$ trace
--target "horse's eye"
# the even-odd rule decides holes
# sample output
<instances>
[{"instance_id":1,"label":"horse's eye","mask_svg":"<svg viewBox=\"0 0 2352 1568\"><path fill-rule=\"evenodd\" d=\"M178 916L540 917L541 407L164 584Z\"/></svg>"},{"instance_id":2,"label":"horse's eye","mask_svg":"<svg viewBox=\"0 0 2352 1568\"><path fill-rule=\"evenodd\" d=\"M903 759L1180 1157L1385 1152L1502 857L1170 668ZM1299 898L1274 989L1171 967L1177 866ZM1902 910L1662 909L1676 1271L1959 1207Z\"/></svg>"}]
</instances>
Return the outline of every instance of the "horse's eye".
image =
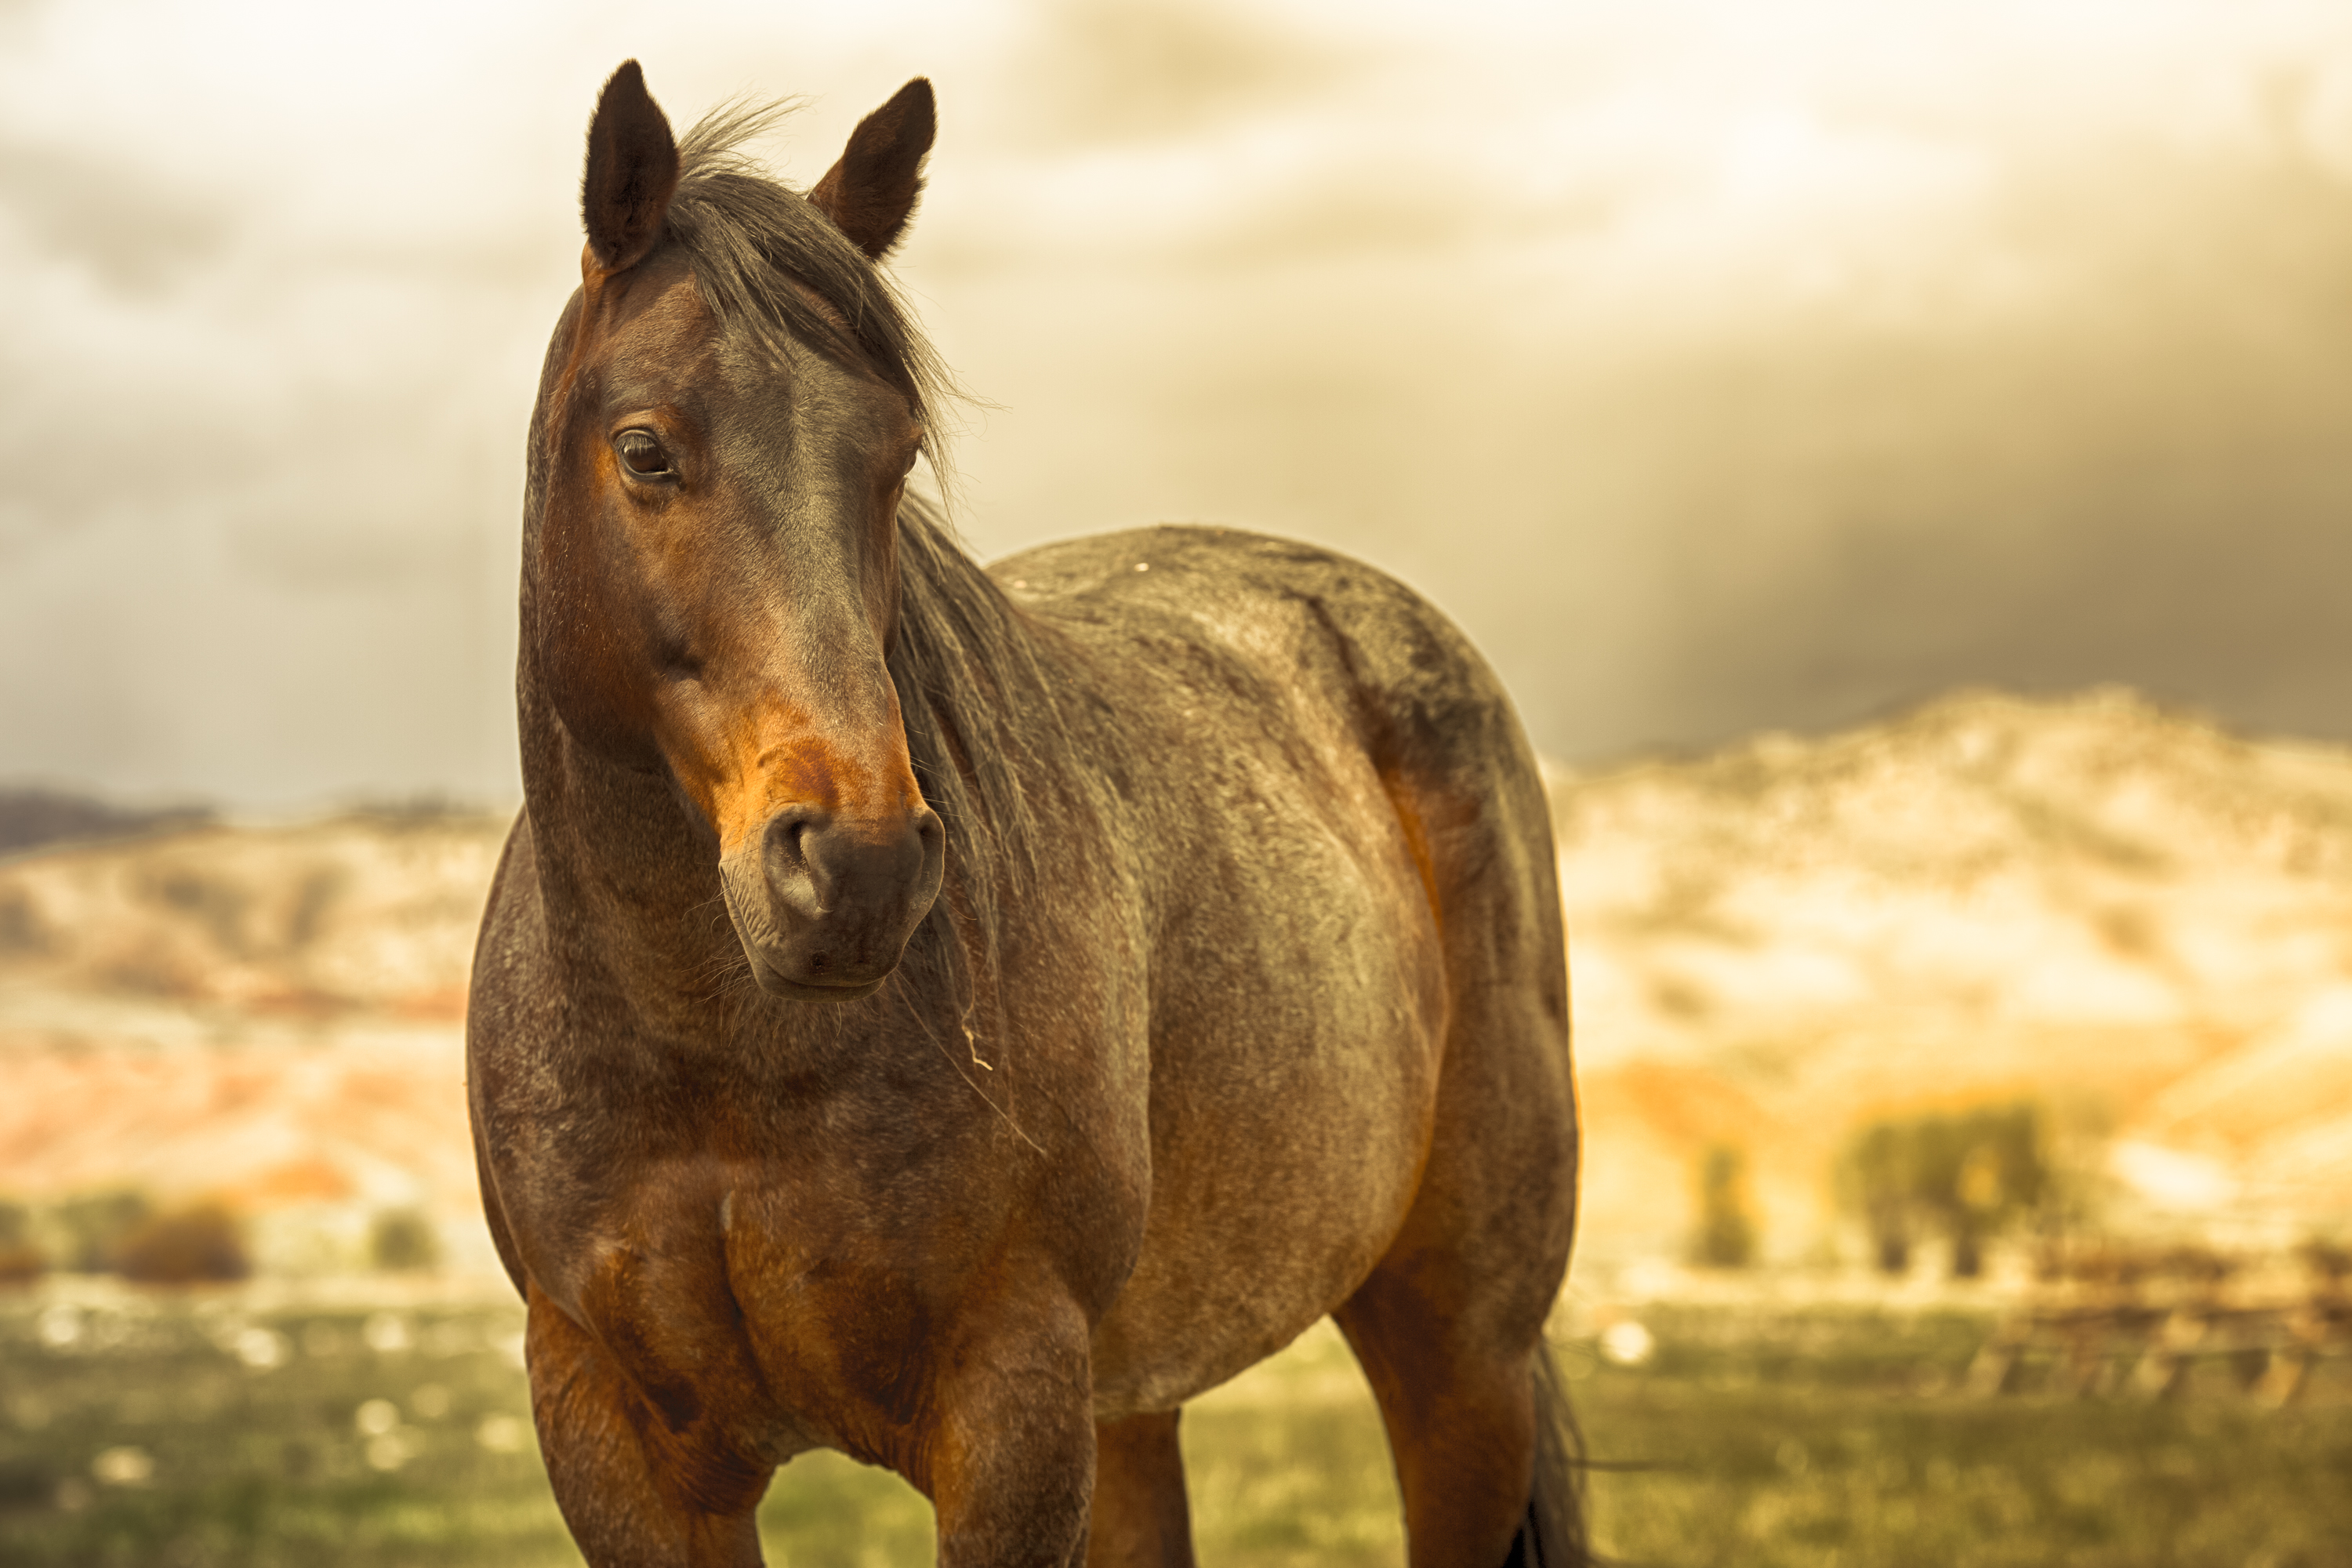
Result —
<instances>
[{"instance_id":1,"label":"horse's eye","mask_svg":"<svg viewBox=\"0 0 2352 1568\"><path fill-rule=\"evenodd\" d=\"M615 437L614 445L624 464L634 473L645 476L657 476L671 472L669 460L659 440L649 432L640 429L629 429Z\"/></svg>"}]
</instances>

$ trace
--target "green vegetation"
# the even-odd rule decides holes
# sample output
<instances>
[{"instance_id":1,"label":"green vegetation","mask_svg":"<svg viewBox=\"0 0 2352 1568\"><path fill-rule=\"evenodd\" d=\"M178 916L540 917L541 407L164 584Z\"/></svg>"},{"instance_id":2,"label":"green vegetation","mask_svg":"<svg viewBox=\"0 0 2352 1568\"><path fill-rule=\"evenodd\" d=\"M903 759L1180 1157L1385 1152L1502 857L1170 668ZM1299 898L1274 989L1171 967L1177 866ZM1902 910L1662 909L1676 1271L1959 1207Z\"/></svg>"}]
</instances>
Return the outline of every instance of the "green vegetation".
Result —
<instances>
[{"instance_id":1,"label":"green vegetation","mask_svg":"<svg viewBox=\"0 0 2352 1568\"><path fill-rule=\"evenodd\" d=\"M219 1200L203 1199L160 1206L149 1194L131 1186L73 1194L38 1205L0 1198L0 1289L29 1283L53 1268L77 1274L111 1274L145 1285L218 1284L244 1279L257 1271L252 1242L246 1221ZM316 1245L297 1268L307 1274L358 1266L394 1275L430 1270L443 1262L443 1241L432 1216L420 1206L383 1207L367 1215L364 1237L355 1248L339 1240Z\"/></svg>"},{"instance_id":2,"label":"green vegetation","mask_svg":"<svg viewBox=\"0 0 2352 1568\"><path fill-rule=\"evenodd\" d=\"M131 1188L78 1195L57 1205L45 1215L35 1215L33 1223L36 1235L45 1227L51 1235L47 1251L50 1266L82 1272L111 1271L119 1267L124 1243L150 1220L154 1206L145 1194Z\"/></svg>"},{"instance_id":3,"label":"green vegetation","mask_svg":"<svg viewBox=\"0 0 2352 1568\"><path fill-rule=\"evenodd\" d=\"M1757 1229L1747 1194L1745 1153L1734 1145L1719 1143L1708 1146L1702 1157L1699 1173L1700 1227L1695 1248L1696 1261L1706 1268L1746 1268L1755 1260Z\"/></svg>"},{"instance_id":4,"label":"green vegetation","mask_svg":"<svg viewBox=\"0 0 2352 1568\"><path fill-rule=\"evenodd\" d=\"M112 1272L142 1284L173 1285L228 1282L244 1279L252 1271L241 1223L225 1205L205 1200L160 1210L143 1192L123 1188L78 1194L42 1208L14 1202L0 1202L0 1285L27 1283L55 1266L83 1273Z\"/></svg>"},{"instance_id":5,"label":"green vegetation","mask_svg":"<svg viewBox=\"0 0 2352 1568\"><path fill-rule=\"evenodd\" d=\"M1659 1350L1637 1373L1603 1365L1577 1386L1594 1458L1652 1460L1657 1468L1596 1476L1593 1490L1599 1539L1624 1561L1662 1564L2019 1565L2117 1568L2261 1563L2275 1568L2352 1565L2352 1366L2336 1363L2294 1407L2275 1411L2249 1399L2222 1367L2164 1402L2035 1395L1979 1398L1966 1394L1966 1370L1991 1323L1970 1314L1811 1310L1766 1315L1662 1307L1644 1315Z\"/></svg>"},{"instance_id":6,"label":"green vegetation","mask_svg":"<svg viewBox=\"0 0 2352 1568\"><path fill-rule=\"evenodd\" d=\"M35 1238L31 1210L20 1204L0 1200L0 1288L25 1285L38 1278L47 1269L47 1260Z\"/></svg>"},{"instance_id":7,"label":"green vegetation","mask_svg":"<svg viewBox=\"0 0 2352 1568\"><path fill-rule=\"evenodd\" d=\"M127 1279L150 1284L173 1285L238 1280L252 1272L236 1216L218 1204L204 1203L152 1215L122 1238L114 1260L117 1270Z\"/></svg>"},{"instance_id":8,"label":"green vegetation","mask_svg":"<svg viewBox=\"0 0 2352 1568\"><path fill-rule=\"evenodd\" d=\"M1983 1242L2016 1221L2041 1215L2058 1193L2043 1113L2034 1104L2023 1103L1874 1121L1861 1128L1848 1142L1840 1173L1849 1205L1858 1211L1871 1235L1876 1264L1885 1272L1902 1273L1909 1267L1913 1247L1926 1231L1940 1231L1950 1240L1952 1274L1968 1279L1981 1272Z\"/></svg>"},{"instance_id":9,"label":"green vegetation","mask_svg":"<svg viewBox=\"0 0 2352 1568\"><path fill-rule=\"evenodd\" d=\"M2352 1560L2352 1364L2327 1363L2294 1407L2269 1410L2218 1375L2162 1402L1967 1394L1965 1373L1991 1324L1969 1314L1815 1310L1763 1314L1691 1307L1643 1310L1656 1350L1638 1367L1616 1366L1578 1342L1563 1348L1594 1459L1644 1467L1595 1471L1591 1492L1601 1541L1622 1561L1664 1564L1920 1564L2328 1568ZM576 1564L530 1441L512 1306L263 1312L252 1294L155 1294L90 1309L0 1296L0 1542L11 1568L281 1568ZM1344 1346L1328 1328L1194 1405L1184 1423L1201 1561L1236 1568L1401 1563L1395 1495L1378 1422ZM824 1454L786 1466L761 1512L770 1562L797 1568L929 1563L929 1509L897 1479Z\"/></svg>"},{"instance_id":10,"label":"green vegetation","mask_svg":"<svg viewBox=\"0 0 2352 1568\"><path fill-rule=\"evenodd\" d=\"M382 1211L372 1219L368 1245L368 1257L376 1268L391 1272L413 1271L430 1268L441 1260L440 1240L429 1215L417 1208L399 1208Z\"/></svg>"}]
</instances>

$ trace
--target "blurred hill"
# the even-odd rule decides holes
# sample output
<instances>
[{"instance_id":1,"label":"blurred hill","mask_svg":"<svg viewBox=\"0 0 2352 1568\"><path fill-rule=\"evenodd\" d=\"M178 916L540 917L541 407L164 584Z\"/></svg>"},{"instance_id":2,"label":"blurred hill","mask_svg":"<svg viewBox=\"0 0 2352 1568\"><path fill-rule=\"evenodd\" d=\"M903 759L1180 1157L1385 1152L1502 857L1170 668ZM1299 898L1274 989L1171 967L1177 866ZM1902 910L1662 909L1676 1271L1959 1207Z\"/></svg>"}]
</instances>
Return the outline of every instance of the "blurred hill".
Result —
<instances>
[{"instance_id":1,"label":"blurred hill","mask_svg":"<svg viewBox=\"0 0 2352 1568\"><path fill-rule=\"evenodd\" d=\"M202 807L128 808L69 792L22 785L0 788L0 856L59 842L100 840L195 826L210 819L211 813Z\"/></svg>"},{"instance_id":2,"label":"blurred hill","mask_svg":"<svg viewBox=\"0 0 2352 1568\"><path fill-rule=\"evenodd\" d=\"M258 1265L267 1270L331 1271L363 1263L373 1224L382 1215L421 1211L435 1220L443 1257L461 1266L488 1267L490 1255L477 1212L463 1093L462 1016L474 935L508 819L421 811L364 814L294 827L212 826L47 850L0 864L0 1197L43 1205L110 1189L137 1188L166 1203L220 1196L248 1215Z\"/></svg>"},{"instance_id":3,"label":"blurred hill","mask_svg":"<svg viewBox=\"0 0 2352 1568\"><path fill-rule=\"evenodd\" d=\"M1581 1245L1599 1260L1685 1254L1696 1222L1698 1163L1711 1145L1744 1152L1768 1258L1858 1251L1832 1203L1829 1172L1845 1138L1871 1117L2032 1100L2045 1108L2106 1222L2128 1232L2276 1244L2352 1219L2352 752L2239 739L2116 690L2056 702L1963 693L1884 724L1814 741L1770 735L1711 756L1553 775L1590 1159ZM269 829L203 825L119 841L60 846L0 863L0 1197L40 1204L131 1185L166 1201L219 1195L247 1215L265 1269L337 1269L362 1260L371 1219L411 1209L432 1216L450 1263L488 1268L463 1109L462 1008L474 932L506 819L409 811Z\"/></svg>"},{"instance_id":4,"label":"blurred hill","mask_svg":"<svg viewBox=\"0 0 2352 1568\"><path fill-rule=\"evenodd\" d=\"M1819 1249L1834 1230L1824 1173L1846 1132L1871 1116L2033 1099L2095 1159L2082 1177L2119 1227L2250 1244L2279 1242L2352 1217L2352 752L2238 739L2116 689L2057 702L1961 693L1884 724L1812 742L1772 734L1712 756L1553 778L1592 1172L1585 1205L1588 1241L1607 1252L1638 1253L1690 1230L1695 1163L1710 1142L1748 1152L1769 1251Z\"/></svg>"}]
</instances>

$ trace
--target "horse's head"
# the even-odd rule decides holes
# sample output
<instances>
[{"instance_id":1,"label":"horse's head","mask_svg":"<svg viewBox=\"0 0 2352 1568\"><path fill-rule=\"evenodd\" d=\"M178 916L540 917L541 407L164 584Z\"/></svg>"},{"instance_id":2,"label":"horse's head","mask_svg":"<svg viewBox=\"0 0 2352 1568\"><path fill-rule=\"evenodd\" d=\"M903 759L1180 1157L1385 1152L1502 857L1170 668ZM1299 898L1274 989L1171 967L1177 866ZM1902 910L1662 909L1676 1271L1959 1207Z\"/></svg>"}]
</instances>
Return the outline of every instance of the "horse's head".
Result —
<instances>
[{"instance_id":1,"label":"horse's head","mask_svg":"<svg viewBox=\"0 0 2352 1568\"><path fill-rule=\"evenodd\" d=\"M681 195L681 153L632 60L604 88L591 128L583 194L583 280L551 344L533 437L534 497L525 634L541 688L576 742L610 761L667 775L715 838L727 909L759 984L784 997L848 999L868 994L889 973L940 888L945 833L915 780L887 654L898 608L896 509L925 435L919 377L874 342L863 302L887 298L871 268L897 240L913 207L935 122L929 83L916 79L856 128L841 160L804 200L716 159L709 184L760 209L730 227L691 166Z\"/></svg>"}]
</instances>

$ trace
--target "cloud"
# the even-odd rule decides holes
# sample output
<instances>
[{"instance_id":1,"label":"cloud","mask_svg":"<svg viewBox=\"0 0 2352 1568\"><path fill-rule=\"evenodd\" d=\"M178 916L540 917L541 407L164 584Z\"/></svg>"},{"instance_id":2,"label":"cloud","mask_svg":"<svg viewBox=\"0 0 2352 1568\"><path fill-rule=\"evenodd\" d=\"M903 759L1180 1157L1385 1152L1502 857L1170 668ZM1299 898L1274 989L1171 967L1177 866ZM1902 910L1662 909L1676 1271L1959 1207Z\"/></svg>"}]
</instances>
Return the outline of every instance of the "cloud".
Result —
<instances>
[{"instance_id":1,"label":"cloud","mask_svg":"<svg viewBox=\"0 0 2352 1568\"><path fill-rule=\"evenodd\" d=\"M617 3L356 12L255 3L177 11L92 1L7 13L0 100L1 254L14 308L0 346L0 419L18 456L0 480L0 769L247 799L510 778L507 711L522 431L547 331L576 277L579 132L603 75L634 54L679 122L732 91L812 93L773 151L803 184L830 163L853 121L919 70L940 88L942 136L902 270L957 371L994 404L961 449L966 528L987 549L1164 517L1210 519L1316 538L1402 572L1454 613L1506 672L1541 746L1587 758L1648 743L1701 744L1763 724L1829 724L1956 680L2133 679L2258 725L2346 733L2352 678L2340 647L2347 342L2352 26L2335 5L1585 5L902 4L797 16L768 5L705 5L659 22Z\"/></svg>"},{"instance_id":2,"label":"cloud","mask_svg":"<svg viewBox=\"0 0 2352 1568\"><path fill-rule=\"evenodd\" d=\"M1957 329L1874 331L1849 321L1798 321L1657 382L1650 412L1683 411L1677 436L1695 459L1651 499L1674 569L1656 601L1676 627L1656 695L1661 718L1680 710L1678 742L1701 742L1766 710L1794 725L1838 724L1971 679L2046 690L2119 679L2262 728L2345 735L2345 628L2352 620L2352 194L2292 147L2270 156L2208 160L2140 148L2019 193L2004 218L2063 281L2022 309ZM2121 216L2084 193L2130 192Z\"/></svg>"},{"instance_id":3,"label":"cloud","mask_svg":"<svg viewBox=\"0 0 2352 1568\"><path fill-rule=\"evenodd\" d=\"M58 149L0 141L0 214L21 229L31 248L85 267L104 285L119 291L144 294L155 291L209 260L227 234L228 217L217 207L193 195L163 186L138 171Z\"/></svg>"},{"instance_id":4,"label":"cloud","mask_svg":"<svg viewBox=\"0 0 2352 1568\"><path fill-rule=\"evenodd\" d=\"M1083 0L1047 0L1028 18L1022 45L1008 72L1027 84L992 116L1021 139L1042 146L1090 148L1198 137L1238 119L1272 110L1295 112L1360 66L1367 52L1328 29L1316 36L1286 24L1278 11L1173 0L1104 5Z\"/></svg>"}]
</instances>

